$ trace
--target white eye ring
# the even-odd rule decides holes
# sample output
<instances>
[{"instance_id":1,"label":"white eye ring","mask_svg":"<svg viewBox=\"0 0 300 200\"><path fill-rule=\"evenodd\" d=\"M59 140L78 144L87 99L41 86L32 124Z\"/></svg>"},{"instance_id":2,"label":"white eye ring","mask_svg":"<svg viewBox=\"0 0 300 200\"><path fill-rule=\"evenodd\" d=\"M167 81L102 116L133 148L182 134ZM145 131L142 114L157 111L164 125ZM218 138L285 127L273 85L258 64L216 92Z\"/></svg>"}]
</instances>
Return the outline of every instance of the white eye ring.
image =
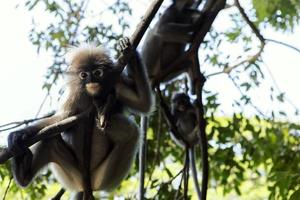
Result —
<instances>
[{"instance_id":1,"label":"white eye ring","mask_svg":"<svg viewBox=\"0 0 300 200\"><path fill-rule=\"evenodd\" d=\"M83 80L87 78L88 77L88 73L86 72L80 72L79 74L79 78Z\"/></svg>"},{"instance_id":2,"label":"white eye ring","mask_svg":"<svg viewBox=\"0 0 300 200\"><path fill-rule=\"evenodd\" d=\"M93 74L94 76L100 78L102 77L104 73L103 69L99 68L95 70L94 69Z\"/></svg>"}]
</instances>

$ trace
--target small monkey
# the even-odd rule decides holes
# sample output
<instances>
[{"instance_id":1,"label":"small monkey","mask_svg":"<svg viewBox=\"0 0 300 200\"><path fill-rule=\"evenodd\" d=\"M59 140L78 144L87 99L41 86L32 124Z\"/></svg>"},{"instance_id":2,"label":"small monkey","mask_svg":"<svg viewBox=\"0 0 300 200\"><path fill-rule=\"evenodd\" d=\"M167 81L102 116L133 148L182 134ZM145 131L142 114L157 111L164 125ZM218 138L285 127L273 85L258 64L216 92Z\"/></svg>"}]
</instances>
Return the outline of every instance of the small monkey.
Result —
<instances>
[{"instance_id":1,"label":"small monkey","mask_svg":"<svg viewBox=\"0 0 300 200\"><path fill-rule=\"evenodd\" d=\"M151 84L159 84L157 78L170 69L172 63L178 58L183 55L188 44L192 42L193 34L200 23L202 18L201 12L195 9L192 9L192 5L194 4L194 0L173 0L172 5L165 10L154 27L150 30L149 30L144 42L141 53L148 71L149 77ZM169 74L164 78L163 82L171 80L184 72L187 72L191 83L192 93L194 93L193 81L195 81L194 74L192 70L191 63L187 61L188 62L183 62L178 70Z\"/></svg>"},{"instance_id":2,"label":"small monkey","mask_svg":"<svg viewBox=\"0 0 300 200\"><path fill-rule=\"evenodd\" d=\"M92 199L91 195L83 197L83 192L90 187L92 191L101 190L109 191L117 187L128 172L135 156L139 145L139 131L136 123L123 113L123 109L127 108L140 113L147 113L151 108L153 101L152 93L143 64L136 51L132 49L128 37L120 40L120 50L129 60L127 74L118 75L115 70L116 66L105 49L101 47L89 46L76 49L71 53L70 66L67 73L71 79L68 84L69 94L59 113L30 126L10 134L8 138L8 147L14 155L12 162L12 170L14 178L19 185L23 187L27 186L41 168L51 163L51 170L64 188L70 189L73 193L73 199ZM89 116L70 129L54 137L41 141L32 148L26 148L23 142L25 138L34 136L39 130L64 118L83 112L88 109L92 109ZM86 138L90 138L89 145L85 145ZM101 118L105 114L105 127Z\"/></svg>"},{"instance_id":3,"label":"small monkey","mask_svg":"<svg viewBox=\"0 0 300 200\"><path fill-rule=\"evenodd\" d=\"M192 174L195 186L196 191L199 199L200 199L201 193L199 187L197 176L197 171L195 159L195 145L199 144L200 140L198 134L199 129L197 123L198 123L196 111L196 107L191 103L190 98L187 94L183 93L176 93L172 98L171 109L171 113L176 125L177 131L181 135L182 139L176 137L176 135L171 132L171 136L174 141L179 145L184 148L188 151L190 166L192 170Z\"/></svg>"},{"instance_id":4,"label":"small monkey","mask_svg":"<svg viewBox=\"0 0 300 200\"><path fill-rule=\"evenodd\" d=\"M188 95L184 93L176 93L172 98L171 109L172 116L173 116L175 121L178 132L179 132L184 140L185 141L179 140L173 135L173 138L176 142L176 143L183 147L185 147L187 144L190 148L199 143L199 138L197 133L198 129L197 122L196 108L195 107L190 101L190 99Z\"/></svg>"}]
</instances>

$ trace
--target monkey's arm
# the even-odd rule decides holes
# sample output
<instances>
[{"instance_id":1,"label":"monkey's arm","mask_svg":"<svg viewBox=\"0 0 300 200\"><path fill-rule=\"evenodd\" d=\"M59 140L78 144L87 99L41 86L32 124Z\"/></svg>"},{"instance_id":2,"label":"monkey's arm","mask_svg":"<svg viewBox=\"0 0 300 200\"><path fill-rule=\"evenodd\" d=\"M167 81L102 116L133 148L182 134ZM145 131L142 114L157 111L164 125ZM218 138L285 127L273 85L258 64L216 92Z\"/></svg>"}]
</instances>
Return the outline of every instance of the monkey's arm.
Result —
<instances>
[{"instance_id":1,"label":"monkey's arm","mask_svg":"<svg viewBox=\"0 0 300 200\"><path fill-rule=\"evenodd\" d=\"M116 94L118 99L119 99L129 107L140 112L146 113L150 111L152 104L153 98L152 93L147 75L144 67L138 54L135 50L132 50L130 45L129 40L126 39L122 41L120 45L123 51L132 51L126 53L132 54L129 60L128 67L127 65L128 71L128 76L133 80L133 84L126 84L125 80L116 84Z\"/></svg>"}]
</instances>

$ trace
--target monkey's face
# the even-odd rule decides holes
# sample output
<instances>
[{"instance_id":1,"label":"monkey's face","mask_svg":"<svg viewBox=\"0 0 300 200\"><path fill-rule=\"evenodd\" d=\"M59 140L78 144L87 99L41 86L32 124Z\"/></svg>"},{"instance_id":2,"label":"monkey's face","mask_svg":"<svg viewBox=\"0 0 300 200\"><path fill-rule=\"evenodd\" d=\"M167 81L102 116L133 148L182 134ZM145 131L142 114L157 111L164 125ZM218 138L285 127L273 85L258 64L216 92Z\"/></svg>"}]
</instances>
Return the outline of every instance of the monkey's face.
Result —
<instances>
[{"instance_id":1,"label":"monkey's face","mask_svg":"<svg viewBox=\"0 0 300 200\"><path fill-rule=\"evenodd\" d=\"M72 87L79 88L81 92L93 97L102 98L106 98L109 93L113 87L115 82L115 78L119 77L115 67L107 51L101 46L97 47L92 45L88 45L77 48L72 49L68 54L70 65L68 72L74 80L70 85L72 90Z\"/></svg>"},{"instance_id":2,"label":"monkey's face","mask_svg":"<svg viewBox=\"0 0 300 200\"><path fill-rule=\"evenodd\" d=\"M112 84L113 74L112 67L108 65L97 65L94 64L89 66L78 72L78 77L80 78L82 86L83 86L87 94L94 97L102 97L107 95L109 91L112 87L113 83Z\"/></svg>"},{"instance_id":3,"label":"monkey's face","mask_svg":"<svg viewBox=\"0 0 300 200\"><path fill-rule=\"evenodd\" d=\"M181 113L185 112L191 108L192 106L191 102L190 104L190 100L189 96L183 93L179 93L175 95L174 96L172 99L172 110L176 112Z\"/></svg>"}]
</instances>

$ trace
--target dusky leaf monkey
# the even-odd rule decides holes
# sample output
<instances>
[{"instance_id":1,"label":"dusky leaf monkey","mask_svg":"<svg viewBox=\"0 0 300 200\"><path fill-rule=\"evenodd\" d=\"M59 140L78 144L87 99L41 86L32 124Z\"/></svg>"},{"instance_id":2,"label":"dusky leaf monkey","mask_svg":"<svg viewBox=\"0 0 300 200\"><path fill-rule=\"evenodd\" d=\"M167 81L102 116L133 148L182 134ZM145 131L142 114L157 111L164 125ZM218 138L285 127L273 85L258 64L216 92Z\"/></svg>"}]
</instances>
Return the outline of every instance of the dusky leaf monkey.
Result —
<instances>
[{"instance_id":1,"label":"dusky leaf monkey","mask_svg":"<svg viewBox=\"0 0 300 200\"><path fill-rule=\"evenodd\" d=\"M171 130L171 137L174 141L188 152L190 167L192 171L192 175L194 182L195 187L199 200L201 195L197 175L197 171L195 159L195 145L199 144L200 140L198 134L199 128L198 130L196 108L191 102L190 98L187 94L183 93L177 93L172 97L171 108L171 114L178 133L180 134L180 138L175 134Z\"/></svg>"},{"instance_id":2,"label":"dusky leaf monkey","mask_svg":"<svg viewBox=\"0 0 300 200\"><path fill-rule=\"evenodd\" d=\"M192 42L193 34L201 23L202 15L200 11L192 8L196 0L173 0L172 5L166 9L152 29L148 31L144 41L141 53L145 63L151 83L154 87L161 82L168 81L176 77L184 72L187 72L190 80L190 86L192 89L192 93L194 93L194 82L196 79L190 61L182 62L179 67L168 74L161 80L157 80L168 71L169 71L172 66L173 62L183 54L188 44Z\"/></svg>"},{"instance_id":3,"label":"dusky leaf monkey","mask_svg":"<svg viewBox=\"0 0 300 200\"><path fill-rule=\"evenodd\" d=\"M125 107L140 113L147 113L152 105L152 93L143 64L136 51L132 49L128 38L123 38L120 42L121 51L129 60L127 74L117 75L114 70L116 66L105 49L100 47L89 46L76 49L72 52L70 66L67 72L71 79L68 84L69 94L59 113L53 117L45 119L29 127L11 133L8 138L8 147L14 155L12 162L12 170L14 178L19 185L24 187L28 185L41 168L51 163L51 170L59 182L66 188L71 190L75 194L73 199L83 199L83 193L88 185L93 190L113 190L127 174L134 158L139 145L139 132L136 123L126 116L123 111ZM39 142L32 148L26 148L23 142L25 138L31 137L44 127L59 121L63 118L82 112L91 108L89 116L70 129L54 137ZM85 143L86 138L91 138L88 147ZM102 118L105 114L105 127ZM105 108L109 103L109 109Z\"/></svg>"}]
</instances>

